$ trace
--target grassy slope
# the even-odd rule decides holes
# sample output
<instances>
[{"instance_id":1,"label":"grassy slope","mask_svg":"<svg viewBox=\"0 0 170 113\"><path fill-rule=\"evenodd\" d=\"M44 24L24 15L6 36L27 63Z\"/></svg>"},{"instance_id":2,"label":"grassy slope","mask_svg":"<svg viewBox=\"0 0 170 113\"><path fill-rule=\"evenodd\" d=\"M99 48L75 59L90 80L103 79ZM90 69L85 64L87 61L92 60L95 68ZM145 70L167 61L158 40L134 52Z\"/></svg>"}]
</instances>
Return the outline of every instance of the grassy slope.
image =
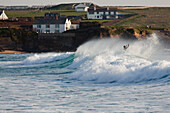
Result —
<instances>
[{"instance_id":1,"label":"grassy slope","mask_svg":"<svg viewBox=\"0 0 170 113\"><path fill-rule=\"evenodd\" d=\"M166 8L161 8L157 7L159 8L152 8L137 10L133 9L135 10L121 10L124 12L134 14L134 13L138 15L123 20L118 23L115 24L119 26L123 26L140 27L144 27L148 25L153 27L156 28L170 28L170 15L169 10L170 12L170 7Z\"/></svg>"},{"instance_id":2,"label":"grassy slope","mask_svg":"<svg viewBox=\"0 0 170 113\"><path fill-rule=\"evenodd\" d=\"M153 27L154 28L170 28L170 15L169 10L170 12L170 7L156 7L156 8L138 9L123 9L119 10L120 13L129 14L138 14L129 18L123 19L120 21L116 22L111 25L116 26L122 26L139 27L146 27L148 25ZM86 12L76 12L73 10L45 10L39 11L41 10L33 11L27 10L25 11L6 11L6 14L10 17L27 17L42 16L47 12L58 12L62 15L73 16L77 16L86 15ZM106 20L88 20L88 21L92 22L90 21L104 22L108 20ZM82 20L85 21L87 21L86 20Z\"/></svg>"},{"instance_id":3,"label":"grassy slope","mask_svg":"<svg viewBox=\"0 0 170 113\"><path fill-rule=\"evenodd\" d=\"M77 16L84 15L87 13L85 12L76 12L73 10L27 10L25 11L7 11L5 12L9 18L14 17L31 17L40 16L44 16L44 13L51 12L58 12L62 15L73 16Z\"/></svg>"}]
</instances>

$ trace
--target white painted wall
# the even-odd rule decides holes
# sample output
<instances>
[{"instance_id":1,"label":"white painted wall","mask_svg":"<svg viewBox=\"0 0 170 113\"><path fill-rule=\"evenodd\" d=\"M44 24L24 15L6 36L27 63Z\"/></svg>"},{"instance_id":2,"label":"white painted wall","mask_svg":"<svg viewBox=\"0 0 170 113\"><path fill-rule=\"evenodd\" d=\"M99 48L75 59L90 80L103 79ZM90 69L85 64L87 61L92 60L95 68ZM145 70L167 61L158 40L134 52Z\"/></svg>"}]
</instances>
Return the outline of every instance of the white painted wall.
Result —
<instances>
[{"instance_id":1,"label":"white painted wall","mask_svg":"<svg viewBox=\"0 0 170 113\"><path fill-rule=\"evenodd\" d=\"M0 16L0 20L8 20L8 18L4 11L5 10L3 10Z\"/></svg>"},{"instance_id":2,"label":"white painted wall","mask_svg":"<svg viewBox=\"0 0 170 113\"><path fill-rule=\"evenodd\" d=\"M98 12L100 13L94 12L94 14L89 14L89 12L87 12L87 19L103 19L103 16L104 12ZM106 18L109 19L110 17L110 15L114 15L114 11L110 13L112 14L109 15L109 12L105 12ZM118 18L118 16L115 17Z\"/></svg>"},{"instance_id":3,"label":"white painted wall","mask_svg":"<svg viewBox=\"0 0 170 113\"><path fill-rule=\"evenodd\" d=\"M41 33L57 33L58 30L60 34L61 33L65 31L66 31L66 25L65 24L61 24L57 25L60 27L56 27L56 24L50 24L50 28L46 28L46 24L41 24L41 28L38 28L38 25L34 24L33 26L33 30L37 31L38 32L39 31ZM50 32L47 32L48 31Z\"/></svg>"},{"instance_id":4,"label":"white painted wall","mask_svg":"<svg viewBox=\"0 0 170 113\"><path fill-rule=\"evenodd\" d=\"M99 13L98 15L95 11L94 14L89 14L87 11L87 19L103 19L103 15L102 17L103 13L104 12L99 12Z\"/></svg>"},{"instance_id":5,"label":"white painted wall","mask_svg":"<svg viewBox=\"0 0 170 113\"><path fill-rule=\"evenodd\" d=\"M88 11L88 8L90 7L85 7L85 11Z\"/></svg>"},{"instance_id":6,"label":"white painted wall","mask_svg":"<svg viewBox=\"0 0 170 113\"><path fill-rule=\"evenodd\" d=\"M67 19L66 18L65 27L66 25L66 30L69 30L71 25L71 21Z\"/></svg>"},{"instance_id":7,"label":"white painted wall","mask_svg":"<svg viewBox=\"0 0 170 113\"><path fill-rule=\"evenodd\" d=\"M61 33L65 31L66 31L66 27L65 24L60 24L60 28L59 33Z\"/></svg>"},{"instance_id":8,"label":"white painted wall","mask_svg":"<svg viewBox=\"0 0 170 113\"><path fill-rule=\"evenodd\" d=\"M78 29L79 28L79 24L71 24L71 21L67 19L66 18L65 24L50 24L48 29L47 26L46 28L47 24L40 24L42 25L33 24L33 30L40 33L57 33L57 32L61 33L68 30L73 29ZM38 27L41 26L40 28Z\"/></svg>"}]
</instances>

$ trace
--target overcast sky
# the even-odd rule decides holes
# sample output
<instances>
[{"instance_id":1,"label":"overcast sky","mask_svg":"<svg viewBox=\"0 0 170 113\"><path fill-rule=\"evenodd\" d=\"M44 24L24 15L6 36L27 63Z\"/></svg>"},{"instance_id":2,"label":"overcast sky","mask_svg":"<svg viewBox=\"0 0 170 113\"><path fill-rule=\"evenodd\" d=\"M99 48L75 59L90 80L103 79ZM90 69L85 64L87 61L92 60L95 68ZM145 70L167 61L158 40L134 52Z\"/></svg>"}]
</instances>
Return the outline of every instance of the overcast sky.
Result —
<instances>
[{"instance_id":1,"label":"overcast sky","mask_svg":"<svg viewBox=\"0 0 170 113\"><path fill-rule=\"evenodd\" d=\"M170 7L170 0L0 0L0 5L6 5L4 6L11 5L26 5L30 6L35 5L56 5L62 3L71 3L86 2L90 2L94 3L98 5L105 6L157 6Z\"/></svg>"}]
</instances>

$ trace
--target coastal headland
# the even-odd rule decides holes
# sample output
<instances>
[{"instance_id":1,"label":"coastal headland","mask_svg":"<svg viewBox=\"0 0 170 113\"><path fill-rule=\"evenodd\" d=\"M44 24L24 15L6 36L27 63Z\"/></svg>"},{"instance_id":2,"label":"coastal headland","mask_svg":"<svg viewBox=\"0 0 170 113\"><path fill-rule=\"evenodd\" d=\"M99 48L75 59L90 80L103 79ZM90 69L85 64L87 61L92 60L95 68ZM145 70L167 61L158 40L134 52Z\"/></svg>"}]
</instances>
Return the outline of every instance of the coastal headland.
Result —
<instances>
[{"instance_id":1,"label":"coastal headland","mask_svg":"<svg viewBox=\"0 0 170 113\"><path fill-rule=\"evenodd\" d=\"M59 52L76 51L77 47L86 42L93 39L108 38L121 38L131 40L136 40L145 38L151 34L154 33L158 34L166 44L169 44L170 38L170 15L168 12L170 9L169 7L116 7L119 13L123 13L121 14L125 15L118 19L104 20L89 20L85 19L85 12L76 12L70 7L63 6L62 5L63 9L55 9L59 7L50 7L54 10L47 9L35 10L7 10L6 12L13 20L0 20L0 53L27 53L34 52L32 53L47 52ZM44 12L59 12L65 15L77 16L81 17L77 19L73 18L71 19L80 25L79 29L73 30L69 30L62 33L52 33L54 34L46 33L37 33L32 30L32 24L36 15L42 16ZM15 17L23 17L19 20L15 20L14 16ZM26 15L18 15L23 13Z\"/></svg>"}]
</instances>

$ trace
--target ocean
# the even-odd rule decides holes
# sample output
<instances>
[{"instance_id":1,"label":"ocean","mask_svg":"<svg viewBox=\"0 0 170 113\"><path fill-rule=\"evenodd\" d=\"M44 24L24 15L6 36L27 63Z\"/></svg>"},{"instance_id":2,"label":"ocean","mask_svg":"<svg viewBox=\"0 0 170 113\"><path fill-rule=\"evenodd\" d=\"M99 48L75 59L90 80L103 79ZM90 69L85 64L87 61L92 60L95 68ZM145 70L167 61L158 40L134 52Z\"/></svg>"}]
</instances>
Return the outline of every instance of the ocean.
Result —
<instances>
[{"instance_id":1,"label":"ocean","mask_svg":"<svg viewBox=\"0 0 170 113\"><path fill-rule=\"evenodd\" d=\"M157 35L155 33L146 39L136 41L119 39L115 38L95 40L90 41L80 46L76 52L54 53L41 53L19 54L0 54L0 113L102 113L125 112L155 112L166 113L170 112L170 51L169 46L163 44ZM128 45L127 51L123 49L123 45Z\"/></svg>"}]
</instances>

